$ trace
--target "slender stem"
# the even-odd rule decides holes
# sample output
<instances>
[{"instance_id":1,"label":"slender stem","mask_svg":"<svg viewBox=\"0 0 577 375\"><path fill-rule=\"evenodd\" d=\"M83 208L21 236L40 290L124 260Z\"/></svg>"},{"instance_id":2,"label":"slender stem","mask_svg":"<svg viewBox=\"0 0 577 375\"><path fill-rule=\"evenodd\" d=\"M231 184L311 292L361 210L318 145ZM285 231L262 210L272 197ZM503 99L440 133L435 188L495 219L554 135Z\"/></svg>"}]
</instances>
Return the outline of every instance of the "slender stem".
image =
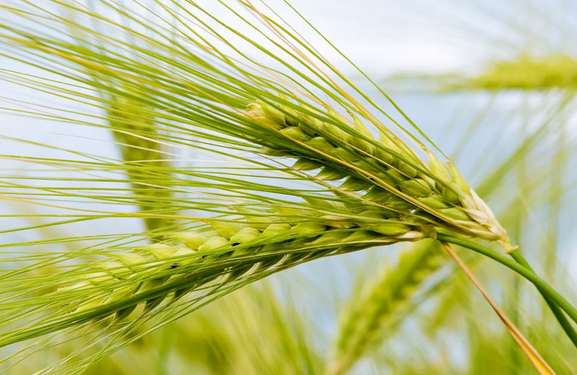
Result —
<instances>
[{"instance_id":1,"label":"slender stem","mask_svg":"<svg viewBox=\"0 0 577 375\"><path fill-rule=\"evenodd\" d=\"M577 346L577 333L571 323L567 318L562 310L537 286L538 290L544 298L547 304L551 310L561 326L576 348ZM510 252L511 257L518 263L528 269L533 271L532 267L518 250L513 250L515 251Z\"/></svg>"},{"instance_id":2,"label":"slender stem","mask_svg":"<svg viewBox=\"0 0 577 375\"><path fill-rule=\"evenodd\" d=\"M550 374L551 375L556 374L536 350L498 306L464 263L451 248L449 244L442 242L443 245L447 251L483 296L496 313L512 336L538 372L542 375Z\"/></svg>"},{"instance_id":3,"label":"slender stem","mask_svg":"<svg viewBox=\"0 0 577 375\"><path fill-rule=\"evenodd\" d=\"M437 238L438 240L450 243L464 247L482 254L491 258L513 270L534 284L545 295L553 302L566 312L569 317L575 322L577 322L577 310L562 296L531 270L525 267L504 255L501 254L478 243L446 234L438 233Z\"/></svg>"}]
</instances>

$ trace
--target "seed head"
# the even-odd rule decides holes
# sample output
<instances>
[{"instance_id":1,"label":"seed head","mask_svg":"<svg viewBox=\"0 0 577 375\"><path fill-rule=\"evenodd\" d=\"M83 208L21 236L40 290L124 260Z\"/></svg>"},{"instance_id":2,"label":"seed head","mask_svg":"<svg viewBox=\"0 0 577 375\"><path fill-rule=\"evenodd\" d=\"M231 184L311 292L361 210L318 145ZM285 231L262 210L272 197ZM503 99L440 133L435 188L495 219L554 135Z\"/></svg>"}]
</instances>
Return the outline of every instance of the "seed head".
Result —
<instances>
[{"instance_id":1,"label":"seed head","mask_svg":"<svg viewBox=\"0 0 577 375\"><path fill-rule=\"evenodd\" d=\"M469 186L452 163L443 164L430 150L424 149L428 160L423 160L392 134L382 131L378 142L362 121L354 116L349 119L328 106L322 115L331 122L323 121L301 111L297 105L286 105L276 106L258 101L249 105L246 116L256 122L270 126L282 138L275 138L274 132L269 139L262 141L266 155L297 158L293 168L298 171L320 170L315 178L320 181L346 181L338 183L337 195L342 196L341 191L357 192L359 200L373 204L389 217L404 222L408 220L428 226L424 232L434 236L432 228L444 228L467 235L500 242L506 247L510 246L507 235L488 207ZM384 225L379 231L384 234L396 227ZM283 96L283 103L289 100Z\"/></svg>"}]
</instances>

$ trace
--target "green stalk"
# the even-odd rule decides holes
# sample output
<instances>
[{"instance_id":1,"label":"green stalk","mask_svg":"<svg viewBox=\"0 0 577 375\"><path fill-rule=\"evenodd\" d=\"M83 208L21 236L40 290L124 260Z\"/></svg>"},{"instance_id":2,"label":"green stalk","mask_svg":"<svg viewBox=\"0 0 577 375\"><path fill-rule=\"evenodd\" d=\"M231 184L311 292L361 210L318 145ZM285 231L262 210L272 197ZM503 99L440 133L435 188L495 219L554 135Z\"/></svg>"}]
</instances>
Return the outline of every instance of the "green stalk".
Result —
<instances>
[{"instance_id":1,"label":"green stalk","mask_svg":"<svg viewBox=\"0 0 577 375\"><path fill-rule=\"evenodd\" d=\"M547 304L551 310L561 326L576 348L577 346L577 333L574 328L558 305L555 304L544 292L541 288L537 286L537 288L540 293L544 298ZM528 262L518 250L515 250L509 253L514 260L519 264L528 269L534 271Z\"/></svg>"},{"instance_id":2,"label":"green stalk","mask_svg":"<svg viewBox=\"0 0 577 375\"><path fill-rule=\"evenodd\" d=\"M542 279L532 270L501 254L480 244L464 239L453 236L448 234L438 233L436 238L441 241L461 246L469 249L489 257L511 269L533 283L539 290L543 294L564 311L575 322L577 322L577 310L569 302Z\"/></svg>"},{"instance_id":3,"label":"green stalk","mask_svg":"<svg viewBox=\"0 0 577 375\"><path fill-rule=\"evenodd\" d=\"M552 299L548 292L539 285L541 282L546 284L544 280L540 279L540 283L535 282L514 268L510 267L517 272L531 281L535 285L563 329L576 348L577 346L577 333L561 309L557 302ZM443 238L445 236L439 233L438 238L443 241L461 245L475 251L480 252L496 260L509 267L509 265L496 258L495 255L510 262L510 260L500 254L471 241L464 241L468 244L460 244ZM509 253L516 263L533 273L534 277L536 275L533 269L527 261L517 249ZM575 316L573 316L564 308L563 308L575 322ZM485 251L494 253L492 255L481 251L481 247ZM470 244L474 244L476 248L469 246ZM571 309L575 310L570 304Z\"/></svg>"}]
</instances>

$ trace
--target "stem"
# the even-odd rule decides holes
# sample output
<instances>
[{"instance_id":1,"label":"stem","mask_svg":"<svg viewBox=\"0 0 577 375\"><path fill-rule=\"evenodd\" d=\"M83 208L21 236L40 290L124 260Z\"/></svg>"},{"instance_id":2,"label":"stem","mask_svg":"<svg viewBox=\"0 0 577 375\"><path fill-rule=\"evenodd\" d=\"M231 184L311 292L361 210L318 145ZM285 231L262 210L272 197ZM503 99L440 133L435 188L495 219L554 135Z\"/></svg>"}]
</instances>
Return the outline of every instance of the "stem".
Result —
<instances>
[{"instance_id":1,"label":"stem","mask_svg":"<svg viewBox=\"0 0 577 375\"><path fill-rule=\"evenodd\" d=\"M571 323L567 318L562 310L537 286L538 291L540 292L543 297L559 323L576 348L577 346L577 333ZM511 257L518 263L528 269L533 271L532 267L518 250L513 250L515 251L510 252Z\"/></svg>"},{"instance_id":2,"label":"stem","mask_svg":"<svg viewBox=\"0 0 577 375\"><path fill-rule=\"evenodd\" d=\"M450 243L464 247L489 257L513 270L531 282L546 296L553 302L567 313L568 316L575 322L577 322L577 310L563 297L530 269L525 267L511 259L495 251L477 243L450 235L441 233L437 233L438 240Z\"/></svg>"},{"instance_id":3,"label":"stem","mask_svg":"<svg viewBox=\"0 0 577 375\"><path fill-rule=\"evenodd\" d=\"M512 336L538 372L542 375L554 375L556 374L535 349L498 306L464 263L451 248L449 244L442 242L443 245L447 251L483 296L496 313Z\"/></svg>"}]
</instances>

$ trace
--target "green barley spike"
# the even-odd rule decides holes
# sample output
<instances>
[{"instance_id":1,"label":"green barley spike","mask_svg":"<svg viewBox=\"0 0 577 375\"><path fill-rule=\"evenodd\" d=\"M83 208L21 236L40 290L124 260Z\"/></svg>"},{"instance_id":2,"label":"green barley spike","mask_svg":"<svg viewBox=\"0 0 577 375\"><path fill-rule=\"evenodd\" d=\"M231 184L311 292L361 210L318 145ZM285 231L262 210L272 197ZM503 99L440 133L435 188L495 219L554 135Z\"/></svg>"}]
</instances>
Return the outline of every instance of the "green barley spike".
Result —
<instances>
[{"instance_id":1,"label":"green barley spike","mask_svg":"<svg viewBox=\"0 0 577 375\"><path fill-rule=\"evenodd\" d=\"M130 252L110 255L115 260L96 264L99 270L84 276L65 288L60 289L62 300L66 300L69 293L75 289L82 288L88 291L93 288L98 291L95 298L91 297L86 300L71 300L68 304L77 306L72 312L94 311L127 298L143 295L142 300L116 310L116 319L132 317L158 307L172 292L178 300L185 294L205 286L219 277L229 283L244 276L243 275L268 271L275 267L284 268L334 253L343 253L381 244L418 240L424 237L417 226L388 221L379 216L365 214L363 220L339 224L336 219L326 223L302 220L294 223L272 223L265 226L259 223L208 220L216 232L199 232L191 231L167 235L164 242L135 248ZM146 294L165 287L167 292L147 299ZM143 305L145 310L135 309L136 305ZM179 287L170 288L171 283L178 283ZM323 218L310 217L311 221ZM108 294L101 291L111 288ZM121 288L114 287L118 283L122 284ZM188 269L199 269L196 272ZM208 267L206 272L201 270Z\"/></svg>"},{"instance_id":2,"label":"green barley spike","mask_svg":"<svg viewBox=\"0 0 577 375\"><path fill-rule=\"evenodd\" d=\"M269 104L256 102L249 105L247 117L258 123L266 119L265 124L276 123L274 127L284 136L281 147L273 141L265 141L268 155L291 157L297 159L295 170L321 169L316 178L321 181L331 181L346 178L345 182L340 185L340 189L357 192L369 191L362 197L389 213L394 211L398 220L405 221L411 216L423 215L423 224L439 228L445 228L472 236L498 241L508 248L512 248L505 232L490 210L469 186L452 164L446 166L427 150L429 162L422 161L396 138L382 132L378 142L358 118L348 119L327 107L326 116L333 119L334 123L325 123L297 111L297 106L281 106L277 108ZM353 136L339 126L356 130L360 135ZM286 137L295 141L291 146L286 144ZM308 129L305 133L301 128ZM313 157L315 161L309 162Z\"/></svg>"},{"instance_id":3,"label":"green barley spike","mask_svg":"<svg viewBox=\"0 0 577 375\"><path fill-rule=\"evenodd\" d=\"M132 188L137 198L137 202L143 212L147 213L158 209L160 203L171 197L171 190L167 183L169 176L167 171L169 166L158 139L157 128L150 108L146 108L141 101L115 95L112 99L108 112L108 120L121 153ZM169 225L172 221L161 217L148 216L144 218L147 230L155 230ZM172 212L163 212L164 215Z\"/></svg>"},{"instance_id":4,"label":"green barley spike","mask_svg":"<svg viewBox=\"0 0 577 375\"><path fill-rule=\"evenodd\" d=\"M438 269L442 263L438 260L446 255L437 241L426 240L416 244L402 253L398 264L393 267L384 268L382 273L369 285L365 286L348 301L348 307L344 308L340 317L339 326L334 344L332 357L327 374L334 375L340 375L345 373L374 347L386 338L387 329L395 316L402 308L413 294L417 286Z\"/></svg>"}]
</instances>

